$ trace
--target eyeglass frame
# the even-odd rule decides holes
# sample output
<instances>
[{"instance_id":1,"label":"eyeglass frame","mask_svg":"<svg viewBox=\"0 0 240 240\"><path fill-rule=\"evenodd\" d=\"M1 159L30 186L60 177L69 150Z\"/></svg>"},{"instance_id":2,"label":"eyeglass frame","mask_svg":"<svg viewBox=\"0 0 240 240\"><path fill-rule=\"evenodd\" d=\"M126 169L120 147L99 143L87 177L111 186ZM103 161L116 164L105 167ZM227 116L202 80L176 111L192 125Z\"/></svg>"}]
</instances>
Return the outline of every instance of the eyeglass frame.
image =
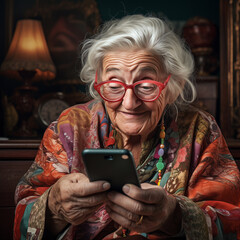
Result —
<instances>
[{"instance_id":1,"label":"eyeglass frame","mask_svg":"<svg viewBox=\"0 0 240 240\"><path fill-rule=\"evenodd\" d=\"M132 84L127 84L123 82L114 80L105 81L98 83L97 82L98 77L96 72L94 84L94 88L98 93L103 100L110 102L115 102L122 101L126 93L127 89L132 89L132 90L136 97L144 102L152 102L158 99L162 91L166 86L171 76L171 74L169 74L167 78L163 83L152 80L144 80L138 81ZM159 92L157 96L154 99L150 100L145 100L141 98L136 94L134 90L136 85L140 84L142 83L152 83L158 86L159 88ZM122 97L117 100L111 100L107 99L101 94L101 90L100 89L103 84L107 84L105 83L117 83L123 86L125 90L125 91Z\"/></svg>"}]
</instances>

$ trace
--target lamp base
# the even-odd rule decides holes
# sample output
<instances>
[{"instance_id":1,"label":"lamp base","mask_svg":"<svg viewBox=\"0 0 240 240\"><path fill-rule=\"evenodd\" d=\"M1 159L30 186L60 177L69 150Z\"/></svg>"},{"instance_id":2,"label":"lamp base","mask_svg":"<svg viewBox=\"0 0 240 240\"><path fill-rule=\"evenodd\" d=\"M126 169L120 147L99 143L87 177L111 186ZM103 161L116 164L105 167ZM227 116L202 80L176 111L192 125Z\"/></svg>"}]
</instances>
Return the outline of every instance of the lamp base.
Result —
<instances>
[{"instance_id":1,"label":"lamp base","mask_svg":"<svg viewBox=\"0 0 240 240\"><path fill-rule=\"evenodd\" d=\"M36 137L37 133L33 131L33 130L30 123L29 124L29 120L32 115L35 103L34 94L37 90L37 88L29 85L24 85L16 89L16 98L15 96L16 104L16 109L18 113L19 117L19 122L18 122L16 130L13 132L13 136L19 138L29 138Z\"/></svg>"}]
</instances>

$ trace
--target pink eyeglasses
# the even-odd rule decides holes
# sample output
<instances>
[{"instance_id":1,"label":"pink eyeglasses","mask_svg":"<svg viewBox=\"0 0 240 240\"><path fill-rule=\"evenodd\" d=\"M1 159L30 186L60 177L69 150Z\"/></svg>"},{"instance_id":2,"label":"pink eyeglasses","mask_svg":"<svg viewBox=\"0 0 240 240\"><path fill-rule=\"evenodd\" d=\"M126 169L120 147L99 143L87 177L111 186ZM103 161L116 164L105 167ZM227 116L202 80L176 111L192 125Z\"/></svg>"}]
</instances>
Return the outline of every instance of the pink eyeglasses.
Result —
<instances>
[{"instance_id":1,"label":"pink eyeglasses","mask_svg":"<svg viewBox=\"0 0 240 240\"><path fill-rule=\"evenodd\" d=\"M132 84L128 85L123 82L117 81L115 80L105 81L98 84L97 81L97 73L96 73L94 85L94 88L99 94L103 99L109 102L114 102L121 101L123 98L128 88L132 89L135 95L140 99L145 102L152 102L156 100L160 95L162 91L166 86L171 76L171 74L168 76L166 80L162 83L156 81L150 80L144 80L138 81Z\"/></svg>"}]
</instances>

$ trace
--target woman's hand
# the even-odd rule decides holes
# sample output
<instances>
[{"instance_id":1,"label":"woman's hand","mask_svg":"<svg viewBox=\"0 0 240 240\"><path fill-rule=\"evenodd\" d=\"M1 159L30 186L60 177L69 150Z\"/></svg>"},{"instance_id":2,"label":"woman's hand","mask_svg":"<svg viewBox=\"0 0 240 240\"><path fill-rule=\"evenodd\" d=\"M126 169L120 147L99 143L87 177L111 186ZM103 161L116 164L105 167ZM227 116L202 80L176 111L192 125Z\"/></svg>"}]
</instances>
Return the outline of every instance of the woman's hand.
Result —
<instances>
[{"instance_id":1,"label":"woman's hand","mask_svg":"<svg viewBox=\"0 0 240 240\"><path fill-rule=\"evenodd\" d=\"M58 223L58 228L50 230L55 234L59 232L69 223L73 225L77 225L80 224L90 217L106 200L106 191L110 188L110 184L105 181L101 181L89 182L89 180L84 174L78 173L73 173L64 176L57 181L52 187L49 194L48 201L48 212L50 209L50 217L53 221L47 221L49 228L53 228L53 222Z\"/></svg>"},{"instance_id":2,"label":"woman's hand","mask_svg":"<svg viewBox=\"0 0 240 240\"><path fill-rule=\"evenodd\" d=\"M173 196L167 194L163 188L149 184L145 183L141 185L142 189L132 184L128 184L123 187L123 190L126 195L116 192L109 192L108 195L107 209L108 213L113 220L125 228L138 232L144 232L146 233L156 231L168 235L174 235L178 233L181 229L181 211L179 206L176 200ZM140 220L142 215L144 217Z\"/></svg>"}]
</instances>

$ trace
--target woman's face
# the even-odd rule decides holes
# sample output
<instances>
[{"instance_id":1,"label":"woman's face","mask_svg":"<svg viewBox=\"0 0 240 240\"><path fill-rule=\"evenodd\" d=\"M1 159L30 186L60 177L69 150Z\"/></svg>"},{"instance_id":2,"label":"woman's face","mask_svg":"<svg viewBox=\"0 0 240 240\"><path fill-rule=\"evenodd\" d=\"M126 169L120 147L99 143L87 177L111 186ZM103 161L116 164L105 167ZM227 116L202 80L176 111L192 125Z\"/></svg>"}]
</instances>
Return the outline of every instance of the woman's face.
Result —
<instances>
[{"instance_id":1,"label":"woman's face","mask_svg":"<svg viewBox=\"0 0 240 240\"><path fill-rule=\"evenodd\" d=\"M132 89L127 89L124 98L120 101L114 103L105 101L105 104L110 118L114 126L127 136L133 136L140 135L145 137L154 130L160 119L163 111L166 105L165 96L166 88L165 88L158 99L153 102L144 102L136 97ZM122 51L110 52L104 57L103 62L102 81L115 80L121 81L127 84L131 84L138 81L146 79L162 82L166 79L166 75L162 70L160 62L156 57L144 50L139 50L137 51Z\"/></svg>"}]
</instances>

